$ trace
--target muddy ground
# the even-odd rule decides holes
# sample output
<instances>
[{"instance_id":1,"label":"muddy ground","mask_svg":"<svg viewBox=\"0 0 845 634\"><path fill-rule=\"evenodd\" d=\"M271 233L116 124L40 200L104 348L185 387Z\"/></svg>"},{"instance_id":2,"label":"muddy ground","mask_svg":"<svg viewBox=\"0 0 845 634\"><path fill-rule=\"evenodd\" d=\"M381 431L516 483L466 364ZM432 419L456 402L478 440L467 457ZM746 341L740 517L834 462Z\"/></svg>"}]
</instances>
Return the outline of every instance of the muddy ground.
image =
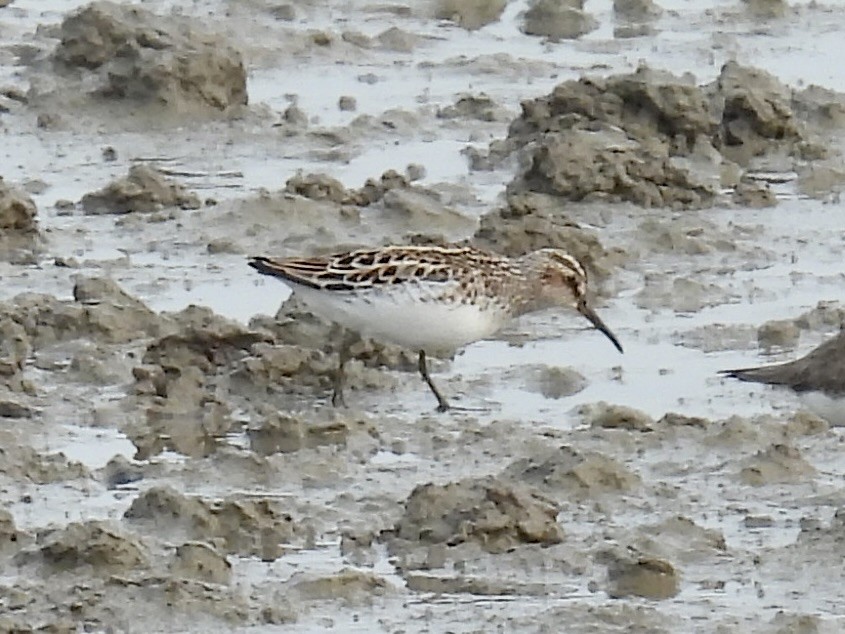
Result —
<instances>
[{"instance_id":1,"label":"muddy ground","mask_svg":"<svg viewBox=\"0 0 845 634\"><path fill-rule=\"evenodd\" d=\"M836 3L714 0L335 2L34 2L0 2L0 500L0 631L547 632L840 632L844 626L842 430L802 409L792 394L718 378L717 370L795 357L842 327L845 70L833 61L845 34L845 8ZM320 253L359 245L463 241L511 255L546 246L564 247L588 264L599 311L626 347L623 357L576 316L553 311L524 318L501 334L432 365L444 392L471 411L437 415L408 351L362 339L353 347L347 410L327 404L340 331L287 300L285 285L259 278L246 265L246 255Z\"/></svg>"}]
</instances>

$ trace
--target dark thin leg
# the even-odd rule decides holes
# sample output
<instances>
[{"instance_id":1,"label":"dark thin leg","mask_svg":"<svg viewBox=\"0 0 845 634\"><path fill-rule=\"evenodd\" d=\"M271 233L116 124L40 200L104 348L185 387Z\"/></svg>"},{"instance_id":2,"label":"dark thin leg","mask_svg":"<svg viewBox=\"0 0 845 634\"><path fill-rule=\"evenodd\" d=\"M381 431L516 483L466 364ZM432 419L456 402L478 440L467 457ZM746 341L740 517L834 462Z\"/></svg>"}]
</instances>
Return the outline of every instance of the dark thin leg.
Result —
<instances>
[{"instance_id":1,"label":"dark thin leg","mask_svg":"<svg viewBox=\"0 0 845 634\"><path fill-rule=\"evenodd\" d=\"M334 376L333 385L333 390L331 402L334 407L347 407L345 400L343 391L345 382L345 365L350 358L350 349L355 340L355 336L348 332L343 335L342 342L338 352L339 360L339 364Z\"/></svg>"},{"instance_id":2,"label":"dark thin leg","mask_svg":"<svg viewBox=\"0 0 845 634\"><path fill-rule=\"evenodd\" d=\"M437 399L438 405L436 411L443 412L450 410L450 405L441 394L435 385L429 374L427 366L426 357L424 350L420 350L419 353L418 368L421 375L430 389Z\"/></svg>"}]
</instances>

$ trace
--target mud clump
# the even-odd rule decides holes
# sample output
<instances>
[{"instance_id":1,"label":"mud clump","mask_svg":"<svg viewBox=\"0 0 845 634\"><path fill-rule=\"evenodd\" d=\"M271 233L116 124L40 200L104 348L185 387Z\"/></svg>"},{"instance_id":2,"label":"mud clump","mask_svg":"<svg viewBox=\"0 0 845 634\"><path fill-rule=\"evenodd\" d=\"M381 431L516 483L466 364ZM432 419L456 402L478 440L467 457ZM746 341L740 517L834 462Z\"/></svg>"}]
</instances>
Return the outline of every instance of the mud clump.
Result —
<instances>
[{"instance_id":1,"label":"mud clump","mask_svg":"<svg viewBox=\"0 0 845 634\"><path fill-rule=\"evenodd\" d=\"M0 449L0 473L7 477L39 484L46 484L71 480L88 479L92 476L83 464L75 461L70 461L63 453L41 454L31 447L19 445Z\"/></svg>"},{"instance_id":2,"label":"mud clump","mask_svg":"<svg viewBox=\"0 0 845 634\"><path fill-rule=\"evenodd\" d=\"M84 566L89 568L96 575L108 575L135 570L148 565L144 549L137 538L124 534L107 522L97 521L90 521L82 523L71 523L67 527L39 536L37 550L21 552L15 559L18 564L37 562L47 566L54 572L68 572Z\"/></svg>"},{"instance_id":3,"label":"mud clump","mask_svg":"<svg viewBox=\"0 0 845 634\"><path fill-rule=\"evenodd\" d=\"M758 345L765 350L769 350L775 347L787 349L794 349L798 343L800 336L800 330L794 320L772 320L765 323L758 328L757 335Z\"/></svg>"},{"instance_id":4,"label":"mud clump","mask_svg":"<svg viewBox=\"0 0 845 634\"><path fill-rule=\"evenodd\" d=\"M587 379L575 369L568 367L556 367L543 365L528 367L527 378L527 387L549 399L561 399L575 394L583 390L587 385Z\"/></svg>"},{"instance_id":5,"label":"mud clump","mask_svg":"<svg viewBox=\"0 0 845 634\"><path fill-rule=\"evenodd\" d=\"M83 314L87 319L87 328L92 334L94 339L111 343L130 341L139 336L156 334L160 329L166 327L163 319L141 301L125 292L118 284L109 278L79 276L76 281L73 290L74 301L83 306Z\"/></svg>"},{"instance_id":6,"label":"mud clump","mask_svg":"<svg viewBox=\"0 0 845 634\"><path fill-rule=\"evenodd\" d=\"M9 400L5 399L0 396L0 418L11 418L16 419L27 418L31 418L36 414L36 410L26 405L14 400Z\"/></svg>"},{"instance_id":7,"label":"mud clump","mask_svg":"<svg viewBox=\"0 0 845 634\"><path fill-rule=\"evenodd\" d=\"M114 489L124 485L140 481L144 478L144 470L143 466L131 463L124 455L118 454L111 459L101 470L99 474L101 480L107 488Z\"/></svg>"},{"instance_id":8,"label":"mud clump","mask_svg":"<svg viewBox=\"0 0 845 634\"><path fill-rule=\"evenodd\" d=\"M273 399L277 397L286 402L292 397L313 397L317 393L328 393L331 388L337 367L336 359L319 350L310 349L307 345L275 344L262 343L253 347L250 355L234 366L230 378L230 387L232 392L247 398ZM307 434L296 441L298 423L292 427L280 422L280 427L272 432L274 425L262 432L257 432L256 442L267 451L273 452L274 444L280 452L298 446L310 446L310 441L306 439ZM346 368L347 387L355 389L365 384L372 385L374 380L364 380L364 376L377 378L381 373L365 370L358 361L352 361ZM388 379L382 375L381 385ZM288 432L295 436L287 436Z\"/></svg>"},{"instance_id":9,"label":"mud clump","mask_svg":"<svg viewBox=\"0 0 845 634\"><path fill-rule=\"evenodd\" d=\"M813 84L801 90L793 92L791 106L796 117L799 121L806 122L810 125L825 130L836 130L845 125L845 94Z\"/></svg>"},{"instance_id":10,"label":"mud clump","mask_svg":"<svg viewBox=\"0 0 845 634\"><path fill-rule=\"evenodd\" d=\"M797 167L802 161L826 157L828 151L815 140L820 137L811 114L820 111L815 100L804 108L802 96L763 71L728 62L714 82L697 86L692 79L641 67L634 73L603 78L582 78L561 83L547 96L522 102L522 115L512 122L506 141L491 145L489 158L495 162L518 150L524 154L525 169L508 185L508 193L531 191L547 193L570 200L628 201L646 207L700 208L715 204L722 188L735 186L733 174L771 156L789 156ZM831 96L829 112L842 102ZM763 196L758 204L770 205L775 199Z\"/></svg>"},{"instance_id":11,"label":"mud clump","mask_svg":"<svg viewBox=\"0 0 845 634\"><path fill-rule=\"evenodd\" d=\"M258 394L280 390L290 393L311 393L315 390L327 390L331 387L337 364L321 351L301 346L285 344L261 344L253 347L251 355L235 368L231 376L233 389L240 393L247 394L254 393ZM356 386L358 374L353 364L347 376L352 387Z\"/></svg>"},{"instance_id":12,"label":"mud clump","mask_svg":"<svg viewBox=\"0 0 845 634\"><path fill-rule=\"evenodd\" d=\"M597 131L576 129L562 132L546 140L534 151L529 168L522 173L520 180L510 183L509 192L526 190L551 194L578 201L608 200L613 202L629 201L644 207L688 207L697 208L711 203L716 193L705 181L696 180L693 173L673 163L665 147L648 148L640 144L623 139L616 131L607 129Z\"/></svg>"},{"instance_id":13,"label":"mud clump","mask_svg":"<svg viewBox=\"0 0 845 634\"><path fill-rule=\"evenodd\" d=\"M154 535L165 532L174 539L180 539L185 542L208 542L224 553L258 557L266 561L276 560L282 554L283 544L291 543L299 537L300 529L295 525L291 516L281 510L279 501L268 499L240 499L232 498L212 503L201 498L184 496L170 487L152 487L136 498L123 517L142 530L147 530Z\"/></svg>"},{"instance_id":14,"label":"mud clump","mask_svg":"<svg viewBox=\"0 0 845 634\"><path fill-rule=\"evenodd\" d=\"M784 0L742 0L745 11L751 18L763 20L776 19L785 17L789 11L789 4Z\"/></svg>"},{"instance_id":15,"label":"mud clump","mask_svg":"<svg viewBox=\"0 0 845 634\"><path fill-rule=\"evenodd\" d=\"M0 324L5 324L17 342L7 354L13 359L29 345L36 351L56 343L75 339L84 338L110 344L123 343L160 333L163 323L159 316L134 297L130 296L114 282L106 278L89 278L79 277L75 285L75 294L81 301L61 301L50 295L27 293L16 296L10 302L0 303ZM10 327L6 319L18 325Z\"/></svg>"},{"instance_id":16,"label":"mud clump","mask_svg":"<svg viewBox=\"0 0 845 634\"><path fill-rule=\"evenodd\" d=\"M147 459L166 450L172 450L188 456L199 457L210 455L218 448L220 441L234 426L229 405L217 395L214 384L198 368L192 367L181 369L147 371L149 367L136 367L132 372L139 382L136 386L136 394L126 398L125 405L127 409L141 410L142 415L125 426L123 431L136 447L137 451L134 457L139 460Z\"/></svg>"},{"instance_id":17,"label":"mud clump","mask_svg":"<svg viewBox=\"0 0 845 634\"><path fill-rule=\"evenodd\" d=\"M31 251L36 244L39 236L37 217L37 209L34 202L24 191L7 184L0 176L0 258L9 259L22 250Z\"/></svg>"},{"instance_id":18,"label":"mud clump","mask_svg":"<svg viewBox=\"0 0 845 634\"><path fill-rule=\"evenodd\" d=\"M705 89L695 85L690 77L681 78L663 71L656 71L644 66L633 73L613 76L604 79L588 78L567 81L555 87L548 96L522 102L522 115L511 123L508 139L522 144L542 140L544 134L562 132L574 129L588 130L602 129L595 124L604 123L624 131L628 138L644 143L650 140L661 145L668 139L674 154L689 151L700 134L710 138L719 132L719 119L712 111Z\"/></svg>"},{"instance_id":19,"label":"mud clump","mask_svg":"<svg viewBox=\"0 0 845 634\"><path fill-rule=\"evenodd\" d=\"M797 537L796 543L789 548L796 549L803 549L812 548L830 550L837 553L842 547L843 541L845 541L845 508L840 507L835 512L829 524L825 526L822 522L815 518L802 520L801 529Z\"/></svg>"},{"instance_id":20,"label":"mud clump","mask_svg":"<svg viewBox=\"0 0 845 634\"><path fill-rule=\"evenodd\" d=\"M483 93L478 94L465 94L458 97L454 104L438 109L437 117L443 119L456 119L460 118L491 122L505 120L506 110L500 106L490 97Z\"/></svg>"},{"instance_id":21,"label":"mud clump","mask_svg":"<svg viewBox=\"0 0 845 634\"><path fill-rule=\"evenodd\" d=\"M92 339L109 343L120 343L157 333L163 324L158 315L147 307L144 303L128 294L113 281L107 278L95 278L79 277L73 289L74 300L81 308L80 330L90 333Z\"/></svg>"},{"instance_id":22,"label":"mud clump","mask_svg":"<svg viewBox=\"0 0 845 634\"><path fill-rule=\"evenodd\" d=\"M334 178L325 174L306 174L298 173L287 180L285 188L287 192L297 194L313 200L328 200L338 204L365 207L381 201L388 192L395 190L415 190L421 192L428 191L411 184L406 177L393 170L387 170L378 179L368 178L362 187L346 189L341 182Z\"/></svg>"},{"instance_id":23,"label":"mud clump","mask_svg":"<svg viewBox=\"0 0 845 634\"><path fill-rule=\"evenodd\" d=\"M833 301L819 301L815 307L797 317L793 320L798 328L810 330L833 329L841 330L845 325L845 308L839 306L837 302Z\"/></svg>"},{"instance_id":24,"label":"mud clump","mask_svg":"<svg viewBox=\"0 0 845 634\"><path fill-rule=\"evenodd\" d=\"M768 186L744 180L736 184L732 198L735 205L748 208L757 209L776 206L777 202L777 198Z\"/></svg>"},{"instance_id":25,"label":"mud clump","mask_svg":"<svg viewBox=\"0 0 845 634\"><path fill-rule=\"evenodd\" d=\"M32 540L32 536L16 528L13 516L7 509L0 509L0 558L4 558L15 554L27 545Z\"/></svg>"},{"instance_id":26,"label":"mud clump","mask_svg":"<svg viewBox=\"0 0 845 634\"><path fill-rule=\"evenodd\" d=\"M273 341L268 333L245 328L236 322L222 317L205 307L192 305L169 316L176 328L176 332L159 338L149 344L143 357L143 363L158 365L166 369L182 369L195 368L206 374L214 374L219 366L228 364L244 356L258 343Z\"/></svg>"},{"instance_id":27,"label":"mud clump","mask_svg":"<svg viewBox=\"0 0 845 634\"><path fill-rule=\"evenodd\" d=\"M253 243L256 230L266 228L267 235L275 236L272 242L274 251L301 254L312 252L325 253L329 245L338 250L382 243L407 241L409 235L431 231L433 227L450 240L461 239L474 229L476 221L452 207L450 193L413 184L409 177L389 169L378 178L368 178L360 188L346 188L337 179L322 173L298 173L289 178L283 190L273 193L265 192L237 203L228 215L232 221L242 225L247 217L253 224L242 238Z\"/></svg>"},{"instance_id":28,"label":"mud clump","mask_svg":"<svg viewBox=\"0 0 845 634\"><path fill-rule=\"evenodd\" d=\"M31 198L23 191L9 185L0 176L0 229L3 233L32 234L37 233L38 228L37 221L37 209Z\"/></svg>"},{"instance_id":29,"label":"mud clump","mask_svg":"<svg viewBox=\"0 0 845 634\"><path fill-rule=\"evenodd\" d=\"M226 558L209 545L201 542L189 542L178 546L170 565L170 572L177 577L194 579L205 583L228 584L231 580L231 565Z\"/></svg>"},{"instance_id":30,"label":"mud clump","mask_svg":"<svg viewBox=\"0 0 845 634\"><path fill-rule=\"evenodd\" d=\"M24 326L7 315L0 319L0 384L7 390L14 392L30 391L28 382L24 378L23 369L32 351L32 344Z\"/></svg>"},{"instance_id":31,"label":"mud clump","mask_svg":"<svg viewBox=\"0 0 845 634\"><path fill-rule=\"evenodd\" d=\"M400 53L411 53L421 40L419 36L396 27L391 27L377 35L374 39L378 43L379 47L385 50Z\"/></svg>"},{"instance_id":32,"label":"mud clump","mask_svg":"<svg viewBox=\"0 0 845 634\"><path fill-rule=\"evenodd\" d=\"M251 327L272 333L275 342L255 345L252 349L252 355L236 368L232 377L238 391L248 393L256 390L263 394L269 389L281 389L294 393L312 393L315 389L325 391L331 387L338 363L338 348L345 341L349 348L350 361L345 368L347 386L352 389L364 387L391 387L394 381L383 368L412 372L417 370L417 360L415 355L398 346L379 342L347 332L315 315L300 303L294 295L283 303L273 319L255 318L250 322Z\"/></svg>"},{"instance_id":33,"label":"mud clump","mask_svg":"<svg viewBox=\"0 0 845 634\"><path fill-rule=\"evenodd\" d=\"M613 5L613 10L615 18L634 22L644 22L655 19L661 15L663 11L653 0L614 0Z\"/></svg>"},{"instance_id":34,"label":"mud clump","mask_svg":"<svg viewBox=\"0 0 845 634\"><path fill-rule=\"evenodd\" d=\"M608 568L608 584L606 591L610 597L615 598L634 596L655 600L662 600L669 599L677 595L680 590L680 576L672 564L664 560L646 557L638 558L633 558L625 554L605 553L603 558Z\"/></svg>"},{"instance_id":35,"label":"mud clump","mask_svg":"<svg viewBox=\"0 0 845 634\"><path fill-rule=\"evenodd\" d=\"M434 18L453 21L463 28L472 31L499 20L507 4L507 0L437 0L434 9Z\"/></svg>"},{"instance_id":36,"label":"mud clump","mask_svg":"<svg viewBox=\"0 0 845 634\"><path fill-rule=\"evenodd\" d=\"M613 459L596 452L580 453L567 445L546 452L546 455L520 459L510 464L501 474L504 480L528 484L554 499L567 500L574 498L584 499L629 492L639 487L641 481L639 476L633 473Z\"/></svg>"},{"instance_id":37,"label":"mud clump","mask_svg":"<svg viewBox=\"0 0 845 634\"><path fill-rule=\"evenodd\" d=\"M686 415L673 412L666 412L656 423L656 427L660 428L675 427L688 427L705 429L713 423L704 417Z\"/></svg>"},{"instance_id":38,"label":"mud clump","mask_svg":"<svg viewBox=\"0 0 845 634\"><path fill-rule=\"evenodd\" d=\"M797 449L788 445L780 444L775 444L764 450L759 452L754 456L747 460L747 465L741 469L739 476L742 482L754 486L764 486L770 484L803 482L812 477L816 474L816 469L805 460Z\"/></svg>"},{"instance_id":39,"label":"mud clump","mask_svg":"<svg viewBox=\"0 0 845 634\"><path fill-rule=\"evenodd\" d=\"M84 195L80 203L86 214L94 215L105 214L125 214L137 212L150 213L173 207L184 209L198 209L201 205L199 198L194 194L186 190L184 186L167 178L160 172L146 165L138 164L130 167L128 175L112 182L102 189Z\"/></svg>"},{"instance_id":40,"label":"mud clump","mask_svg":"<svg viewBox=\"0 0 845 634\"><path fill-rule=\"evenodd\" d=\"M251 449L259 455L266 456L276 453L291 453L302 449L328 445L345 446L351 432L350 425L343 421L314 422L306 420L301 417L281 414L275 409L270 408L260 426L253 427L247 430Z\"/></svg>"},{"instance_id":41,"label":"mud clump","mask_svg":"<svg viewBox=\"0 0 845 634\"><path fill-rule=\"evenodd\" d=\"M684 562L694 562L711 557L722 557L727 550L727 545L723 534L719 530L703 528L688 518L681 516L676 516L655 524L641 528L636 532L637 536L633 547L637 550Z\"/></svg>"},{"instance_id":42,"label":"mud clump","mask_svg":"<svg viewBox=\"0 0 845 634\"><path fill-rule=\"evenodd\" d=\"M579 413L591 427L606 429L623 429L631 431L652 431L654 427L654 419L642 411L626 406L600 402L595 404L585 405L579 409Z\"/></svg>"},{"instance_id":43,"label":"mud clump","mask_svg":"<svg viewBox=\"0 0 845 634\"><path fill-rule=\"evenodd\" d=\"M793 111L792 104L793 92L773 76L762 70L742 66L734 62L729 62L723 67L714 87L717 106L721 106L720 129L720 149L724 155L740 164L746 164L754 157L777 151L781 146L798 153L805 135Z\"/></svg>"},{"instance_id":44,"label":"mud clump","mask_svg":"<svg viewBox=\"0 0 845 634\"><path fill-rule=\"evenodd\" d=\"M476 246L502 253L512 257L543 248L560 248L578 259L599 282L608 278L616 267L628 258L624 251L606 249L598 239L596 232L583 228L575 221L561 213L559 200L554 196L529 192L507 196L507 205L496 209L482 216L479 226L470 242Z\"/></svg>"},{"instance_id":45,"label":"mud clump","mask_svg":"<svg viewBox=\"0 0 845 634\"><path fill-rule=\"evenodd\" d=\"M382 596L389 592L390 586L384 579L374 574L355 570L345 569L334 575L308 579L302 579L295 581L293 588L301 600L320 601L341 599L345 605L366 605L372 602L373 597Z\"/></svg>"},{"instance_id":46,"label":"mud clump","mask_svg":"<svg viewBox=\"0 0 845 634\"><path fill-rule=\"evenodd\" d=\"M332 342L337 328L303 312L301 320L286 312L300 313L293 303L279 320L257 317L248 328L222 317L205 308L191 306L178 313L163 316L170 332L149 342L140 364L131 369L135 380L133 391L125 398L121 409L131 413L131 420L121 429L137 447L136 459L145 459L169 449L193 457L208 456L219 449L227 434L240 425L232 413L240 407L262 422L247 430L255 450L264 455L329 444L344 444L357 425L344 421L320 421L314 426L301 417L281 415L278 410L286 410L303 397L312 398L316 393L330 390L338 363ZM406 352L359 339L351 344L351 358L346 370L349 388L393 386L395 379L380 369L385 365L410 369L417 367Z\"/></svg>"},{"instance_id":47,"label":"mud clump","mask_svg":"<svg viewBox=\"0 0 845 634\"><path fill-rule=\"evenodd\" d=\"M564 39L576 39L594 30L599 26L595 18L583 11L583 0L533 0L523 17L522 31L527 34L546 37L553 41Z\"/></svg>"},{"instance_id":48,"label":"mud clump","mask_svg":"<svg viewBox=\"0 0 845 634\"><path fill-rule=\"evenodd\" d=\"M508 483L492 478L465 480L445 485L426 484L415 488L406 502L404 514L394 529L394 536L389 545L392 551L402 550L402 543L443 544L447 546L455 546L468 542L475 543L487 553L502 553L521 544L555 544L563 541L563 529L555 522L559 509L555 504L521 485Z\"/></svg>"},{"instance_id":49,"label":"mud clump","mask_svg":"<svg viewBox=\"0 0 845 634\"><path fill-rule=\"evenodd\" d=\"M703 284L699 278L675 277L672 281L656 276L647 276L644 285L634 297L635 303L640 308L651 309L668 306L677 313L695 313L707 307L714 306L728 302L733 296L718 284ZM679 243L695 252L708 253L715 249L695 236L688 236L689 242L676 233L671 238L661 232L657 237L656 242L663 242L663 237L673 241L676 237Z\"/></svg>"},{"instance_id":50,"label":"mud clump","mask_svg":"<svg viewBox=\"0 0 845 634\"><path fill-rule=\"evenodd\" d=\"M173 112L195 114L198 107L220 111L247 103L246 73L240 53L219 36L200 31L189 20L175 16L159 16L139 7L98 0L65 18L60 28L60 43L53 54L58 68L95 72L101 84L95 93L108 98L124 99L162 106Z\"/></svg>"},{"instance_id":51,"label":"mud clump","mask_svg":"<svg viewBox=\"0 0 845 634\"><path fill-rule=\"evenodd\" d=\"M81 576L85 568L79 568L64 575L51 574L51 584L22 583L2 594L3 604L9 607L0 618L0 629L5 632L76 632L84 620L87 629L105 631L110 628L125 631L132 630L142 621L147 631L178 630L230 631L232 627L244 624L251 616L245 598L237 596L227 587L185 578L175 578L168 574L151 573L143 568L134 572L130 570L95 576ZM276 612L267 606L268 612Z\"/></svg>"},{"instance_id":52,"label":"mud clump","mask_svg":"<svg viewBox=\"0 0 845 634\"><path fill-rule=\"evenodd\" d=\"M250 354L256 344L273 340L268 333L253 331L214 313L208 308L192 306L166 317L171 332L149 342L142 358L142 364L131 369L135 380L134 391L125 398L125 409L140 413L123 430L137 447L136 459L144 459L168 449L190 456L207 456L217 449L220 441L234 426L229 399L228 373Z\"/></svg>"},{"instance_id":53,"label":"mud clump","mask_svg":"<svg viewBox=\"0 0 845 634\"><path fill-rule=\"evenodd\" d=\"M297 173L286 181L285 190L292 193L314 200L328 200L340 204L348 203L354 204L342 183L338 180L325 174L307 174Z\"/></svg>"}]
</instances>

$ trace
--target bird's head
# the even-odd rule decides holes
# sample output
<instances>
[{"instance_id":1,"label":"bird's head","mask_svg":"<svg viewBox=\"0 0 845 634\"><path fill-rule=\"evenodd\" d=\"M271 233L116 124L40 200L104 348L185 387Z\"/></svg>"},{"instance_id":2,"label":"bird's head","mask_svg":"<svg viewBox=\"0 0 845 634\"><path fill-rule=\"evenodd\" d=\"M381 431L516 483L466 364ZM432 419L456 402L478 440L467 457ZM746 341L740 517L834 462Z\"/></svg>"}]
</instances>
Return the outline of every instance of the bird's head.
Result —
<instances>
[{"instance_id":1,"label":"bird's head","mask_svg":"<svg viewBox=\"0 0 845 634\"><path fill-rule=\"evenodd\" d=\"M622 353L623 348L613 333L591 307L588 300L588 277L585 268L577 259L560 249L546 248L525 256L529 261L529 275L536 277L530 281L537 286L541 302L549 306L559 306L574 309L582 315L597 329L610 339L614 346Z\"/></svg>"}]
</instances>

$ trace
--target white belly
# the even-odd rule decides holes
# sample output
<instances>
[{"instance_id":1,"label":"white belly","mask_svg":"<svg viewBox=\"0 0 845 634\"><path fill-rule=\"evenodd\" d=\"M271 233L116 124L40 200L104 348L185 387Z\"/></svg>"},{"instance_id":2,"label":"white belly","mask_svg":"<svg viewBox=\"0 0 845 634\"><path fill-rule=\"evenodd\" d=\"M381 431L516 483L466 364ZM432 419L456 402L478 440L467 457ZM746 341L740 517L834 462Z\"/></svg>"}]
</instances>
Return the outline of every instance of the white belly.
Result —
<instances>
[{"instance_id":1,"label":"white belly","mask_svg":"<svg viewBox=\"0 0 845 634\"><path fill-rule=\"evenodd\" d=\"M804 392L799 395L800 400L806 408L821 418L825 419L832 426L840 427L845 426L845 398L832 398L820 392Z\"/></svg>"},{"instance_id":2,"label":"white belly","mask_svg":"<svg viewBox=\"0 0 845 634\"><path fill-rule=\"evenodd\" d=\"M349 329L379 340L390 342L414 350L438 351L449 352L491 335L500 329L508 319L500 309L482 310L471 304L435 302L434 296L415 285L390 287L387 291L368 291L357 293L323 291L291 284L297 297L312 311L325 319L335 322ZM442 292L442 284L436 290ZM424 296L429 301L421 301Z\"/></svg>"}]
</instances>

